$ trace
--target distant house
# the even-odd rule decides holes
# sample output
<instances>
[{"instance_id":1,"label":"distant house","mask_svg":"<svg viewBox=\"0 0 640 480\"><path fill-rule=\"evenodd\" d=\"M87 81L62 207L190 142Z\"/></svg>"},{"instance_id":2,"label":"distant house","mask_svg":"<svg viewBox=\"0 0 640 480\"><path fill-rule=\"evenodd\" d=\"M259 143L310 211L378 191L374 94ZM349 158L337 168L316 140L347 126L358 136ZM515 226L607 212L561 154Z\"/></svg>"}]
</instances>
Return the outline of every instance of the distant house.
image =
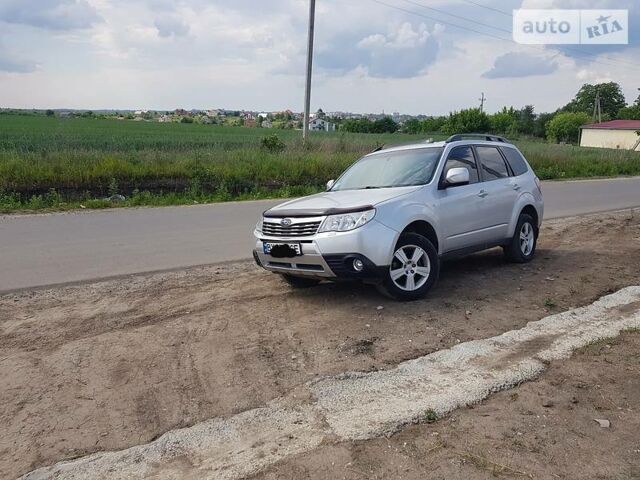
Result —
<instances>
[{"instance_id":1,"label":"distant house","mask_svg":"<svg viewBox=\"0 0 640 480\"><path fill-rule=\"evenodd\" d=\"M324 119L317 117L311 120L310 120L308 125L310 131L327 131L327 132L335 130L335 124L331 123Z\"/></svg>"},{"instance_id":2,"label":"distant house","mask_svg":"<svg viewBox=\"0 0 640 480\"><path fill-rule=\"evenodd\" d=\"M586 125L581 127L581 133L580 146L588 147L609 148L633 150L640 151L640 120L615 120L611 121Z\"/></svg>"}]
</instances>

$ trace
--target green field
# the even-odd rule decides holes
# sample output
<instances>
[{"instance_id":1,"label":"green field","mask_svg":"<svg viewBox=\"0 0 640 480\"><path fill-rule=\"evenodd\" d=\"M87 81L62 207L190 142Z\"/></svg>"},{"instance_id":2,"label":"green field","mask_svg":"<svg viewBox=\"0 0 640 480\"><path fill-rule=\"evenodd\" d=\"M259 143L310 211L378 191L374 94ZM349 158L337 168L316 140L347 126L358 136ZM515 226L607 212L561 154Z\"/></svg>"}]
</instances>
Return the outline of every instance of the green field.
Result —
<instances>
[{"instance_id":1,"label":"green field","mask_svg":"<svg viewBox=\"0 0 640 480\"><path fill-rule=\"evenodd\" d=\"M90 208L112 206L104 198L117 192L128 197L123 205L154 205L292 196L319 191L328 178L334 178L354 160L381 144L400 143L425 138L403 134L382 134L314 133L307 145L302 144L299 131L171 123L167 124L106 119L69 118L65 119L38 116L0 115L0 209L7 211L22 209L75 208L81 204ZM547 179L640 174L640 155L634 152L583 148L523 140L516 142L541 178ZM271 152L261 147L261 138L276 133L285 143L284 151ZM435 134L430 136L437 140L445 137Z\"/></svg>"}]
</instances>

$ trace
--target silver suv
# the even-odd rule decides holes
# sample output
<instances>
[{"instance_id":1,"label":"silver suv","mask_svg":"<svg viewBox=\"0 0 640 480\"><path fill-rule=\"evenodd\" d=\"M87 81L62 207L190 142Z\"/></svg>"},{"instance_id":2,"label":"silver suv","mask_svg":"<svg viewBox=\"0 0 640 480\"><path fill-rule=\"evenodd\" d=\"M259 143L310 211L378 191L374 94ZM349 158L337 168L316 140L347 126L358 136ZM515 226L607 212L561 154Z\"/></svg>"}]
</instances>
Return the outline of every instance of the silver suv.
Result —
<instances>
[{"instance_id":1,"label":"silver suv","mask_svg":"<svg viewBox=\"0 0 640 480\"><path fill-rule=\"evenodd\" d=\"M527 262L533 258L543 214L543 201L540 182L518 149L501 136L475 135L453 135L444 142L424 142L378 149L357 161L335 181L328 181L326 192L286 202L264 212L254 231L256 242L253 254L256 263L266 269L280 274L293 287L312 286L324 279L357 279L377 285L384 293L403 301L423 297L438 279L441 260L501 245L508 261Z\"/></svg>"}]
</instances>

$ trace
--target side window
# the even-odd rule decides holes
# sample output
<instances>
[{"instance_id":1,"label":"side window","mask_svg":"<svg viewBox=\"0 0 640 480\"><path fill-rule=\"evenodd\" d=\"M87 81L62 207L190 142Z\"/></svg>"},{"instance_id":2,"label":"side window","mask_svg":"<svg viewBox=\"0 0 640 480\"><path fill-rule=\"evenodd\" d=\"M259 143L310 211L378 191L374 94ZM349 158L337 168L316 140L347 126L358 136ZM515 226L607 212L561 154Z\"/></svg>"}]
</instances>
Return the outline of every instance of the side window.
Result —
<instances>
[{"instance_id":1,"label":"side window","mask_svg":"<svg viewBox=\"0 0 640 480\"><path fill-rule=\"evenodd\" d=\"M466 146L462 147L457 147L451 150L447 158L444 170L445 177L449 169L454 168L466 168L469 172L469 184L477 183L479 180L476 161L474 157L472 148Z\"/></svg>"},{"instance_id":2,"label":"side window","mask_svg":"<svg viewBox=\"0 0 640 480\"><path fill-rule=\"evenodd\" d=\"M515 176L521 175L527 172L528 168L526 162L523 157L517 149L511 148L506 148L501 148L501 149L505 156L509 165Z\"/></svg>"},{"instance_id":3,"label":"side window","mask_svg":"<svg viewBox=\"0 0 640 480\"><path fill-rule=\"evenodd\" d=\"M483 178L485 181L489 181L507 177L509 176L508 170L502 156L496 147L478 146L476 148L481 166L482 166Z\"/></svg>"}]
</instances>

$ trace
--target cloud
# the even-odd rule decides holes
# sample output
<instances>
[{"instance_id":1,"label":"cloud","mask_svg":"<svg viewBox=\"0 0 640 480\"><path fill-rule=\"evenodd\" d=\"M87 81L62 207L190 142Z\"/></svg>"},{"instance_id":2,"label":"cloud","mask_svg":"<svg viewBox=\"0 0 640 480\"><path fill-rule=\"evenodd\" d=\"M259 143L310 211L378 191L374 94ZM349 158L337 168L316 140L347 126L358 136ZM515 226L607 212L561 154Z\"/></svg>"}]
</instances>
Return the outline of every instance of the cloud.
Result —
<instances>
[{"instance_id":1,"label":"cloud","mask_svg":"<svg viewBox=\"0 0 640 480\"><path fill-rule=\"evenodd\" d=\"M4 0L0 8L0 20L9 23L20 24L54 30L66 30L88 28L102 20L97 11L85 0Z\"/></svg>"},{"instance_id":2,"label":"cloud","mask_svg":"<svg viewBox=\"0 0 640 480\"><path fill-rule=\"evenodd\" d=\"M30 73L36 70L36 64L28 61L16 59L16 58L0 49L0 72L11 73Z\"/></svg>"},{"instance_id":3,"label":"cloud","mask_svg":"<svg viewBox=\"0 0 640 480\"><path fill-rule=\"evenodd\" d=\"M157 18L154 23L160 37L165 38L173 36L177 37L186 36L189 32L190 28L178 15L164 15Z\"/></svg>"},{"instance_id":4,"label":"cloud","mask_svg":"<svg viewBox=\"0 0 640 480\"><path fill-rule=\"evenodd\" d=\"M540 75L548 75L554 72L558 69L558 63L539 56L523 53L510 52L496 58L493 67L488 71L482 74L483 77L492 79L526 77Z\"/></svg>"},{"instance_id":5,"label":"cloud","mask_svg":"<svg viewBox=\"0 0 640 480\"><path fill-rule=\"evenodd\" d=\"M414 28L410 23L405 22L387 34L377 33L356 36L352 34L340 35L330 40L328 45L318 52L317 61L320 68L341 73L358 69L365 69L370 76L381 78L411 78L419 75L425 71L428 66L435 62L439 49L439 44L437 38L443 28L437 24L430 33L425 24L421 24Z\"/></svg>"},{"instance_id":6,"label":"cloud","mask_svg":"<svg viewBox=\"0 0 640 480\"><path fill-rule=\"evenodd\" d=\"M74 106L80 108L131 108L220 107L260 109L302 109L309 0L53 0L0 0L0 70L14 74L0 73L0 104L7 106ZM470 106L483 90L489 98L488 111L500 109L503 105L535 103L538 111L552 110L567 102L583 83L609 77L622 84L629 99L637 98L637 70L628 64L637 62L640 41L613 52L610 46L574 46L560 53L561 47L534 50L451 26L437 27L437 22L372 2L317 1L312 103L314 109L357 111L391 111L437 114ZM510 16L455 0L426 2L449 12L507 30L511 25ZM596 7L601 2L630 9L638 0L549 0L551 6ZM520 7L523 0L482 0L482 4L506 11ZM533 60L525 55L518 58L495 59L516 50L540 57ZM600 62L590 62L593 57L576 55L574 48L603 55ZM411 6L411 10L430 17L434 14ZM494 81L506 72L510 81ZM449 18L449 22L462 25L462 20ZM529 63L539 64L535 73ZM589 62L577 65L578 58ZM470 24L468 28L486 31ZM539 75L552 68L552 74ZM538 93L532 101L531 91Z\"/></svg>"}]
</instances>

